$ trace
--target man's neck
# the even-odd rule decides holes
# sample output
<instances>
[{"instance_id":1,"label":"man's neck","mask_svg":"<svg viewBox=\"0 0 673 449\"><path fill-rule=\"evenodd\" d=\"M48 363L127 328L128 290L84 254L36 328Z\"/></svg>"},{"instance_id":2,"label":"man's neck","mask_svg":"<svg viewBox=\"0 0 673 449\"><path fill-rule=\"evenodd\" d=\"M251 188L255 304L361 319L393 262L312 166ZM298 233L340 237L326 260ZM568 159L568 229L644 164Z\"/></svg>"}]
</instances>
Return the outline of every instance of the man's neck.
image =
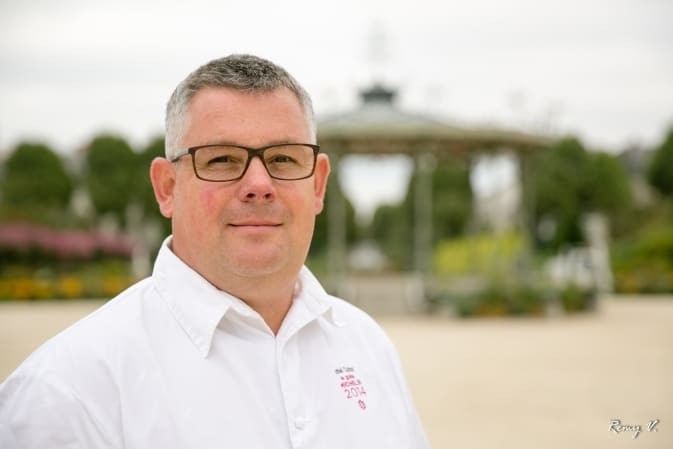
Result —
<instances>
[{"instance_id":1,"label":"man's neck","mask_svg":"<svg viewBox=\"0 0 673 449\"><path fill-rule=\"evenodd\" d=\"M240 299L259 314L273 333L277 334L292 304L295 290L296 278L281 277L280 279L266 278L262 279L250 278L222 280L213 284L218 288ZM289 283L288 279L295 279Z\"/></svg>"},{"instance_id":2,"label":"man's neck","mask_svg":"<svg viewBox=\"0 0 673 449\"><path fill-rule=\"evenodd\" d=\"M171 241L168 246L174 254L209 282L217 288L240 299L259 314L273 333L277 334L293 302L296 283L298 279L300 268L296 270L288 267L272 274L256 276L244 276L221 270L213 270L211 266L199 263L199 259L194 257L190 264L188 254L181 256L174 246L175 241Z\"/></svg>"}]
</instances>

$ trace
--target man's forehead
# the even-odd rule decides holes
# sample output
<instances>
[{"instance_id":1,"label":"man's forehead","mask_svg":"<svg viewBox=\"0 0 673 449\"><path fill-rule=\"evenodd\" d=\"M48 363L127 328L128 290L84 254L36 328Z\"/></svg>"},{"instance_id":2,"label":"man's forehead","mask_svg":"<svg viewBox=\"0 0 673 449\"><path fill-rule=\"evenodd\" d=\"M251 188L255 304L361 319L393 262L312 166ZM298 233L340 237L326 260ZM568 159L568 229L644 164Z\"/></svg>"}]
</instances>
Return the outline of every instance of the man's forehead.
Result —
<instances>
[{"instance_id":1,"label":"man's forehead","mask_svg":"<svg viewBox=\"0 0 673 449\"><path fill-rule=\"evenodd\" d=\"M238 101L243 101L247 103L262 102L266 102L279 99L288 100L294 100L298 106L302 106L297 96L287 88L283 86L271 89L249 90L244 90L231 87L221 86L205 86L196 91L192 97L189 103L190 110L195 104L204 103L211 103L215 105L221 102L226 103L234 103Z\"/></svg>"},{"instance_id":2,"label":"man's forehead","mask_svg":"<svg viewBox=\"0 0 673 449\"><path fill-rule=\"evenodd\" d=\"M292 91L284 87L275 89L249 92L226 87L205 87L196 93L190 103L188 112L185 116L186 131L184 135L183 145L229 144L255 147L284 143L309 143L314 140L311 126L301 104Z\"/></svg>"}]
</instances>

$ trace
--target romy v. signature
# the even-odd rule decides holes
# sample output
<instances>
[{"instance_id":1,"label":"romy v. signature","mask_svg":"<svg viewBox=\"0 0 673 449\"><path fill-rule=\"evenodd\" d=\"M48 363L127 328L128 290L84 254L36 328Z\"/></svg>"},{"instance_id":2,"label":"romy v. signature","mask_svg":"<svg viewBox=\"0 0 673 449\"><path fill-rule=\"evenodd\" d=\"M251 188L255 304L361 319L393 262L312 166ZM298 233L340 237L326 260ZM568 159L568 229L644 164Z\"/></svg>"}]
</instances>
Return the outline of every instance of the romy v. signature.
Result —
<instances>
[{"instance_id":1,"label":"romy v. signature","mask_svg":"<svg viewBox=\"0 0 673 449\"><path fill-rule=\"evenodd\" d=\"M613 432L618 434L624 432L629 432L633 433L632 437L636 439L643 430L643 427L639 424L631 425L633 424L623 424L620 419L611 419L609 427L609 431ZM647 423L646 430L649 432L658 432L657 426L661 420L657 419L652 419Z\"/></svg>"}]
</instances>

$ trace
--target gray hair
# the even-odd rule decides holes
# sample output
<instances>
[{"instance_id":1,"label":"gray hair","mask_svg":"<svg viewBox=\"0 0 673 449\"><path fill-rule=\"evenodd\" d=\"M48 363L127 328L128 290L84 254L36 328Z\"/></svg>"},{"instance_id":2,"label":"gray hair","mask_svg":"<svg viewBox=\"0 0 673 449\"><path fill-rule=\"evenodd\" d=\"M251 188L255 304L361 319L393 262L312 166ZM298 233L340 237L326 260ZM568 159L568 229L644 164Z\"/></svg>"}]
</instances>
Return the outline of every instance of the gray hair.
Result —
<instances>
[{"instance_id":1,"label":"gray hair","mask_svg":"<svg viewBox=\"0 0 673 449\"><path fill-rule=\"evenodd\" d=\"M234 54L225 57L213 60L198 68L190 74L176 87L167 104L165 124L166 128L166 157L170 159L176 153L180 150L181 141L189 120L188 111L192 99L199 90L206 87L225 87L244 92L269 91L284 87L288 89L295 94L303 109L310 129L315 140L316 130L314 113L310 96L296 80L283 68L267 60L255 56L244 54Z\"/></svg>"}]
</instances>

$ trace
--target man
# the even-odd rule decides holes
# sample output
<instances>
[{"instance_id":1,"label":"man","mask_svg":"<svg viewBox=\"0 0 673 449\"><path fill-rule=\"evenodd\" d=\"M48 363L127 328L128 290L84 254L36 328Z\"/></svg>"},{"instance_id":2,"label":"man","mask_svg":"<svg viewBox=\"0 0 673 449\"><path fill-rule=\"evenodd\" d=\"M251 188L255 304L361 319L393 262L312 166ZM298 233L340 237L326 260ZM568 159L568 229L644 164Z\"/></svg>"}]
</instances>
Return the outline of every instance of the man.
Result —
<instances>
[{"instance_id":1,"label":"man","mask_svg":"<svg viewBox=\"0 0 673 449\"><path fill-rule=\"evenodd\" d=\"M330 167L327 155L319 152L310 97L286 71L266 60L246 55L234 55L207 63L188 76L177 88L168 103L166 122L166 158L154 159L149 173L162 214L172 220L172 235L162 245L151 277L136 284L95 312L44 344L0 388L0 447L5 448L364 448L421 448L428 447L391 343L368 316L347 303L328 295L304 265L317 213L321 212Z\"/></svg>"}]
</instances>

